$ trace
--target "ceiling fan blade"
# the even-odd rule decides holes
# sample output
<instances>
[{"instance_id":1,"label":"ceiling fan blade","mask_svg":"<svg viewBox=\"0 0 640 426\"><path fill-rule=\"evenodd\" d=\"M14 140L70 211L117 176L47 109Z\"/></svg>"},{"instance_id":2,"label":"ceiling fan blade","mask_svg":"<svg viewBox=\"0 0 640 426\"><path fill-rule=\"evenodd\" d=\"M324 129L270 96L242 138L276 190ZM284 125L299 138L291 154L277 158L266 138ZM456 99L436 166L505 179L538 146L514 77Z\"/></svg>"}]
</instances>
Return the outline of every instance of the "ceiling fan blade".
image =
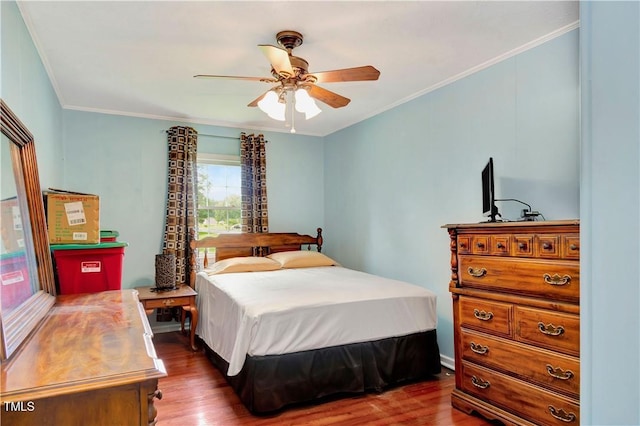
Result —
<instances>
[{"instance_id":1,"label":"ceiling fan blade","mask_svg":"<svg viewBox=\"0 0 640 426\"><path fill-rule=\"evenodd\" d=\"M279 81L273 78L263 77L251 77L235 76L213 75L205 75L199 74L201 75L195 75L194 78L211 79L230 79L250 81L255 81L271 83L276 83Z\"/></svg>"},{"instance_id":2,"label":"ceiling fan blade","mask_svg":"<svg viewBox=\"0 0 640 426\"><path fill-rule=\"evenodd\" d=\"M371 65L366 66L344 69L320 72L318 73L309 73L317 78L317 83L341 82L356 81L365 81L376 80L379 78L380 72Z\"/></svg>"},{"instance_id":3,"label":"ceiling fan blade","mask_svg":"<svg viewBox=\"0 0 640 426\"><path fill-rule=\"evenodd\" d=\"M251 107L256 107L258 106L258 102L261 101L270 90L261 95L246 106Z\"/></svg>"},{"instance_id":4,"label":"ceiling fan blade","mask_svg":"<svg viewBox=\"0 0 640 426\"><path fill-rule=\"evenodd\" d=\"M287 51L272 45L260 45L258 46L269 61L276 73L285 77L290 77L294 75L294 72L290 61L288 52Z\"/></svg>"},{"instance_id":5,"label":"ceiling fan blade","mask_svg":"<svg viewBox=\"0 0 640 426\"><path fill-rule=\"evenodd\" d=\"M310 96L334 108L340 108L346 106L351 100L347 98L330 91L318 86L314 85L310 85L308 88L308 92Z\"/></svg>"}]
</instances>

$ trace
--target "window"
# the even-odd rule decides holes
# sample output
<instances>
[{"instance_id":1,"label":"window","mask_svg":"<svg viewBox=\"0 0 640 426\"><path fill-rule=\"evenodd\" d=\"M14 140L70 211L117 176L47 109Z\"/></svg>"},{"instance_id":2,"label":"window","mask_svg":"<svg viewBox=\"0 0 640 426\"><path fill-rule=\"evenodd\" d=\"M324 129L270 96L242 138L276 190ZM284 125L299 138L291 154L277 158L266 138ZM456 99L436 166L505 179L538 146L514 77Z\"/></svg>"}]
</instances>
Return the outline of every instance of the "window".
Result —
<instances>
[{"instance_id":1,"label":"window","mask_svg":"<svg viewBox=\"0 0 640 426\"><path fill-rule=\"evenodd\" d=\"M240 156L235 156L211 154L198 154L197 162L198 176L198 239L210 235L217 235L221 233L241 232L241 175Z\"/></svg>"}]
</instances>

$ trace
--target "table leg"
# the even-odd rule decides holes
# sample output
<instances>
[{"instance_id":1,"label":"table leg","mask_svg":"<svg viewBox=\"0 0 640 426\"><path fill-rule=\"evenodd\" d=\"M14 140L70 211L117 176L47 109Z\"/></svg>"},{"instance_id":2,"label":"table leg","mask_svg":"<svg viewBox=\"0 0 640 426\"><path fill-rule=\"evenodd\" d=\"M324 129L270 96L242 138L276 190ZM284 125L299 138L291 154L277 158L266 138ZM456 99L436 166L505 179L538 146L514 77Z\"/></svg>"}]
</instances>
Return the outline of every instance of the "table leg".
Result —
<instances>
[{"instance_id":1,"label":"table leg","mask_svg":"<svg viewBox=\"0 0 640 426\"><path fill-rule=\"evenodd\" d=\"M198 311L196 305L190 305L184 309L188 308L191 314L190 331L190 339L191 347L193 351L199 350L195 344L195 333L198 321ZM183 309L183 315L187 314Z\"/></svg>"}]
</instances>

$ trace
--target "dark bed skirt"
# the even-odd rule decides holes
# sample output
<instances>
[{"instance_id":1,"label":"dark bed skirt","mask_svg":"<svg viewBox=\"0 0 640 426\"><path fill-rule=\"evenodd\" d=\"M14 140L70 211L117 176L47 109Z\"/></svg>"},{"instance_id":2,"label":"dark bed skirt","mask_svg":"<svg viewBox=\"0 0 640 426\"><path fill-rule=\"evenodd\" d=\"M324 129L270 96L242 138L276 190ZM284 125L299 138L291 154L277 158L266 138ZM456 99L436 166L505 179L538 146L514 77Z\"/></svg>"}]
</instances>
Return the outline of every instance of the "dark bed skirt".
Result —
<instances>
[{"instance_id":1,"label":"dark bed skirt","mask_svg":"<svg viewBox=\"0 0 640 426\"><path fill-rule=\"evenodd\" d=\"M391 386L426 378L441 371L439 351L435 329L406 336L280 355L256 356L247 356L242 372L235 376L227 376L228 363L205 344L205 350L212 363L221 371L247 408L254 414L262 414L272 412L291 404L306 402L329 396L347 393L363 393L369 391L379 392Z\"/></svg>"}]
</instances>

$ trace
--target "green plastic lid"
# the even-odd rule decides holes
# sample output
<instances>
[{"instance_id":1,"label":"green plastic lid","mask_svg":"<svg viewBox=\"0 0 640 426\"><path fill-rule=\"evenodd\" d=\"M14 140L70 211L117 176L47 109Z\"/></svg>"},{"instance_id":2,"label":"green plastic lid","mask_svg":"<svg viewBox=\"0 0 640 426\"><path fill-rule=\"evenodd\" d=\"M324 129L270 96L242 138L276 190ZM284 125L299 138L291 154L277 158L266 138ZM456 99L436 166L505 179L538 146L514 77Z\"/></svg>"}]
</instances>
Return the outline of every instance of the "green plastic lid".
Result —
<instances>
[{"instance_id":1,"label":"green plastic lid","mask_svg":"<svg viewBox=\"0 0 640 426\"><path fill-rule=\"evenodd\" d=\"M53 251L58 250L66 250L99 249L116 248L127 247L129 243L123 242L102 242L104 243L92 244L64 244L50 245L50 249Z\"/></svg>"},{"instance_id":2,"label":"green plastic lid","mask_svg":"<svg viewBox=\"0 0 640 426\"><path fill-rule=\"evenodd\" d=\"M117 237L119 236L119 232L115 230L100 230L100 237L102 238Z\"/></svg>"}]
</instances>

